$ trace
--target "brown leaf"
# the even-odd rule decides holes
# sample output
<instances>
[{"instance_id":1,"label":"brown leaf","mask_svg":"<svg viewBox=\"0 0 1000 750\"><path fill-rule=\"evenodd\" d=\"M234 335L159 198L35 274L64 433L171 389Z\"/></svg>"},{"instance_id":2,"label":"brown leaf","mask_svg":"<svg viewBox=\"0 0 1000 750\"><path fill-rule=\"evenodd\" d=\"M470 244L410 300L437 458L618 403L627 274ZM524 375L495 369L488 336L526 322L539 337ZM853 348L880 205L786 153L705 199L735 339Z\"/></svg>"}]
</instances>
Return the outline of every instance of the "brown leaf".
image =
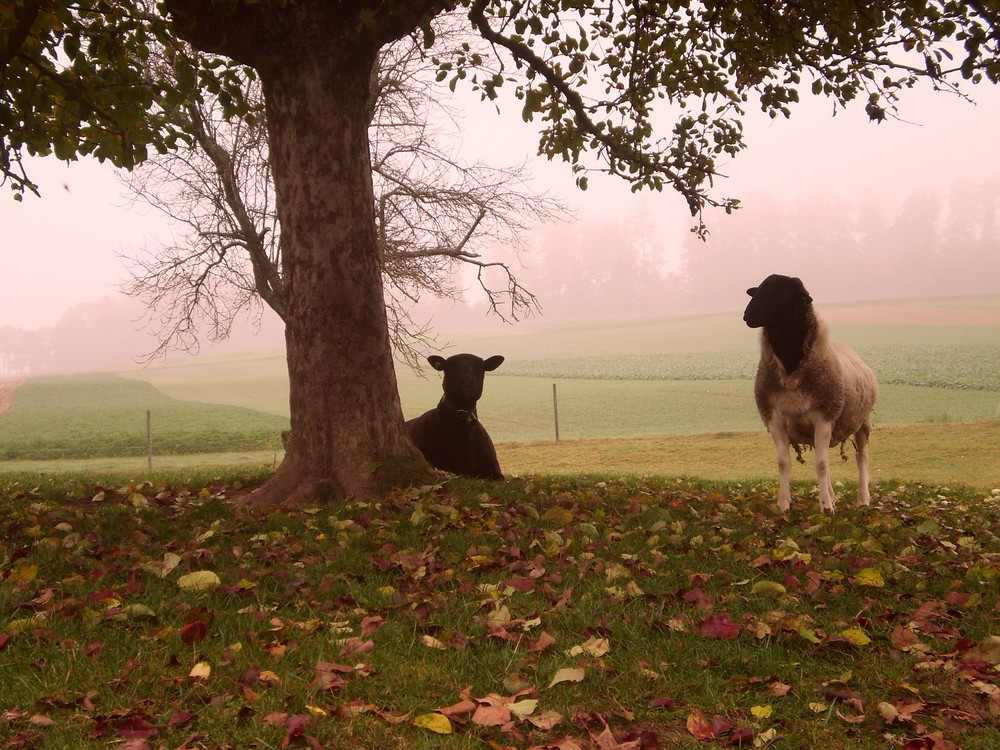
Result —
<instances>
[{"instance_id":1,"label":"brown leaf","mask_svg":"<svg viewBox=\"0 0 1000 750\"><path fill-rule=\"evenodd\" d=\"M507 706L499 705L478 705L471 719L472 723L481 726L503 726L511 721L511 711Z\"/></svg>"},{"instance_id":2,"label":"brown leaf","mask_svg":"<svg viewBox=\"0 0 1000 750\"><path fill-rule=\"evenodd\" d=\"M478 703L468 699L464 699L448 707L436 709L436 711L450 718L470 713L476 710Z\"/></svg>"},{"instance_id":3,"label":"brown leaf","mask_svg":"<svg viewBox=\"0 0 1000 750\"><path fill-rule=\"evenodd\" d=\"M529 651L536 652L540 652L553 645L556 643L556 639L546 632L542 632L537 638L529 642L527 649Z\"/></svg>"},{"instance_id":4,"label":"brown leaf","mask_svg":"<svg viewBox=\"0 0 1000 750\"><path fill-rule=\"evenodd\" d=\"M340 652L340 656L348 656L361 655L369 653L374 649L374 642L370 640L366 641L359 638L349 638L344 643Z\"/></svg>"},{"instance_id":5,"label":"brown leaf","mask_svg":"<svg viewBox=\"0 0 1000 750\"><path fill-rule=\"evenodd\" d=\"M361 636L366 636L375 632L385 624L384 618L377 616L373 616L362 619L360 627Z\"/></svg>"}]
</instances>

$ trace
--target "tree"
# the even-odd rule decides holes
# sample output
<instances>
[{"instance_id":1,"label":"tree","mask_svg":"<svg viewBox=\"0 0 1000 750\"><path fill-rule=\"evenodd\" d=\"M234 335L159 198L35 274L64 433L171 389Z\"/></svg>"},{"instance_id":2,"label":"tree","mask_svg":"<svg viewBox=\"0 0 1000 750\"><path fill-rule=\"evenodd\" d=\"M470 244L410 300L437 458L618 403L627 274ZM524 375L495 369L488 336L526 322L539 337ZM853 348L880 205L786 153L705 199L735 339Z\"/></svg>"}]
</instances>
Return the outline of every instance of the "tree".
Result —
<instances>
[{"instance_id":1,"label":"tree","mask_svg":"<svg viewBox=\"0 0 1000 750\"><path fill-rule=\"evenodd\" d=\"M511 320L533 312L536 298L519 283L507 262L486 259L480 249L492 242L518 248L521 233L537 223L557 217L563 210L559 202L529 189L524 166L502 168L460 162L442 143L457 136L442 129L441 123L454 122L458 114L435 98L431 65L419 40L407 37L380 50L370 89L370 127L376 223L391 340L397 357L418 368L428 328L410 318L410 307L425 293L458 300L463 291L455 282L458 265L474 268L491 311ZM262 301L283 319L287 306L282 278L280 228L274 207L265 123L258 115L264 110L260 86L252 72L247 70L244 87L248 116L227 118L217 97L192 95L176 113L181 129L191 135L193 143L152 157L129 173L128 186L134 195L168 216L181 230L181 239L130 258L131 281L124 286L127 293L148 302L146 325L156 330L159 345L145 357L149 360L171 349L197 350L203 322L212 340L226 339L237 314L260 319ZM152 64L154 75L171 80L177 54L193 54L187 49L156 55ZM437 38L454 38L460 33L453 22L435 25Z\"/></svg>"},{"instance_id":2,"label":"tree","mask_svg":"<svg viewBox=\"0 0 1000 750\"><path fill-rule=\"evenodd\" d=\"M485 53L470 45L437 50L441 77L454 87L466 80L489 100L511 85L522 104L522 118L541 121L539 154L568 161L584 188L588 169L601 169L629 181L635 189L675 188L698 219L706 205L732 210L735 201L717 197L712 190L716 157L736 155L743 147L741 119L751 100L773 116L789 115L803 85L844 105L860 98L873 120L891 115L898 95L921 77L944 89L956 79L996 82L1000 73L998 17L991 5L953 0L828 3L824 0L764 3L753 0L647 3L547 2L404 0L400 2L301 0L295 3L186 0L162 0L177 35L199 48L254 68L262 84L281 237L292 434L285 460L259 494L263 501L304 501L320 497L369 496L387 486L418 479L425 466L406 434L396 391L382 290L368 134L369 81L380 49L407 34L422 31L427 46L434 47L432 18L461 5L473 30L486 41ZM46 105L23 96L24 86L9 89L27 63L17 53L24 46L11 31L29 4L24 0L3 16L4 107L29 125L45 122ZM28 35L55 69L64 28L103 33L84 16L107 3L84 6L63 0L63 27L32 26ZM122 39L122 71L133 71L146 38L138 21L136 36ZM148 141L164 144L167 137L147 126ZM195 78L205 86L219 79L199 70ZM104 121L102 112L80 114L87 123ZM167 99L174 89L164 83L157 95ZM157 33L160 16L150 20L149 34ZM133 93L118 89L118 96L131 100ZM667 137L656 137L665 121ZM6 135L13 120L3 117Z\"/></svg>"}]
</instances>

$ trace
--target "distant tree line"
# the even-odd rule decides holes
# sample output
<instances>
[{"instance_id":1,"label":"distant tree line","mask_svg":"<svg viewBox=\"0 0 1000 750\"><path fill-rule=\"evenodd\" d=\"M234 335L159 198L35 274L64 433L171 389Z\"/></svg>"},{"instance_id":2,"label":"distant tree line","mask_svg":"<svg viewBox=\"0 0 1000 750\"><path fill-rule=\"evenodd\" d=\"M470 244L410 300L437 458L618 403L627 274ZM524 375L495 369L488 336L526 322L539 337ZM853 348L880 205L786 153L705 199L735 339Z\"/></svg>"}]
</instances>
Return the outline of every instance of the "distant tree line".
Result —
<instances>
[{"instance_id":1,"label":"distant tree line","mask_svg":"<svg viewBox=\"0 0 1000 750\"><path fill-rule=\"evenodd\" d=\"M664 266L665 242L674 241L652 232L649 217L633 212L603 224L550 225L536 235L535 251L524 259L528 269L520 275L527 287L537 292L544 319L630 318L726 311L742 307L745 290L773 271L804 277L815 297L827 302L1000 293L1000 177L954 186L950 191L926 190L905 195L897 204L849 195L816 194L787 205L765 197L746 196L745 209L708 218L709 236L704 242L693 234L684 239L680 267Z\"/></svg>"}]
</instances>

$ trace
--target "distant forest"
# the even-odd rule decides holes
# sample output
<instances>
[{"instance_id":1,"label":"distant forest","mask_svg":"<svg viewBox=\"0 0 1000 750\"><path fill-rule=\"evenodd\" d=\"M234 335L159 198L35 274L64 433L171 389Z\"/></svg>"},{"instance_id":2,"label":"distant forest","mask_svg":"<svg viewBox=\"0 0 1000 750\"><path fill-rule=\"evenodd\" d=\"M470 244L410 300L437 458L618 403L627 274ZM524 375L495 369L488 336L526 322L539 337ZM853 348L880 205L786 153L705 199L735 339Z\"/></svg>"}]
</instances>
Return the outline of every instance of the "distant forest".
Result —
<instances>
[{"instance_id":1,"label":"distant forest","mask_svg":"<svg viewBox=\"0 0 1000 750\"><path fill-rule=\"evenodd\" d=\"M849 301L953 296L1000 293L1000 180L994 178L938 191L915 192L897 201L871 201L848 195L804 195L793 205L778 204L760 196L746 196L747 210L707 216L711 236L704 242L689 234L680 240L680 261L669 266L665 260L678 237L658 235L647 208L624 214L614 221L600 223L585 219L543 227L527 239L528 249L517 259L505 248L496 248L497 257L511 264L521 284L537 296L542 321L553 322L663 317L743 309L745 290L773 272L802 276L818 305ZM141 301L118 296L74 307L54 326L34 331L0 326L0 377L125 367L156 347L154 339L136 323L146 311ZM415 319L429 319L432 330L446 332L488 325L484 305L425 299L414 310ZM204 341L204 350L215 353L282 347L281 321L267 314L259 327L248 321L221 344Z\"/></svg>"}]
</instances>

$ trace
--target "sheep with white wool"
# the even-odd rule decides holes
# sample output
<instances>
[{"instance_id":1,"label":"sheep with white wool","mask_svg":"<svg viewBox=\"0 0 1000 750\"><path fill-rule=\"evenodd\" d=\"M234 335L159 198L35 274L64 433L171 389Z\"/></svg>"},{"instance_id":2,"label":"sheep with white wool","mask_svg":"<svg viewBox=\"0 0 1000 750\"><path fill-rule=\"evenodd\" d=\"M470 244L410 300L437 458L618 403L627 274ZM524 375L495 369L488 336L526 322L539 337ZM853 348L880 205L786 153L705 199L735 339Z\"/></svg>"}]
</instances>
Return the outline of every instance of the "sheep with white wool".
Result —
<instances>
[{"instance_id":1,"label":"sheep with white wool","mask_svg":"<svg viewBox=\"0 0 1000 750\"><path fill-rule=\"evenodd\" d=\"M859 475L857 497L858 506L870 504L868 442L871 429L871 413L877 397L878 387L874 373L850 347L829 340L827 328L814 311L811 297L799 278L771 274L759 286L746 290L751 297L743 319L750 328L762 328L761 353L754 390L758 411L775 444L779 474L778 507L785 512L790 508L790 445L799 453L803 444L814 448L821 512L833 512L836 500L830 475L829 455L831 445L842 445L853 436Z\"/></svg>"}]
</instances>

